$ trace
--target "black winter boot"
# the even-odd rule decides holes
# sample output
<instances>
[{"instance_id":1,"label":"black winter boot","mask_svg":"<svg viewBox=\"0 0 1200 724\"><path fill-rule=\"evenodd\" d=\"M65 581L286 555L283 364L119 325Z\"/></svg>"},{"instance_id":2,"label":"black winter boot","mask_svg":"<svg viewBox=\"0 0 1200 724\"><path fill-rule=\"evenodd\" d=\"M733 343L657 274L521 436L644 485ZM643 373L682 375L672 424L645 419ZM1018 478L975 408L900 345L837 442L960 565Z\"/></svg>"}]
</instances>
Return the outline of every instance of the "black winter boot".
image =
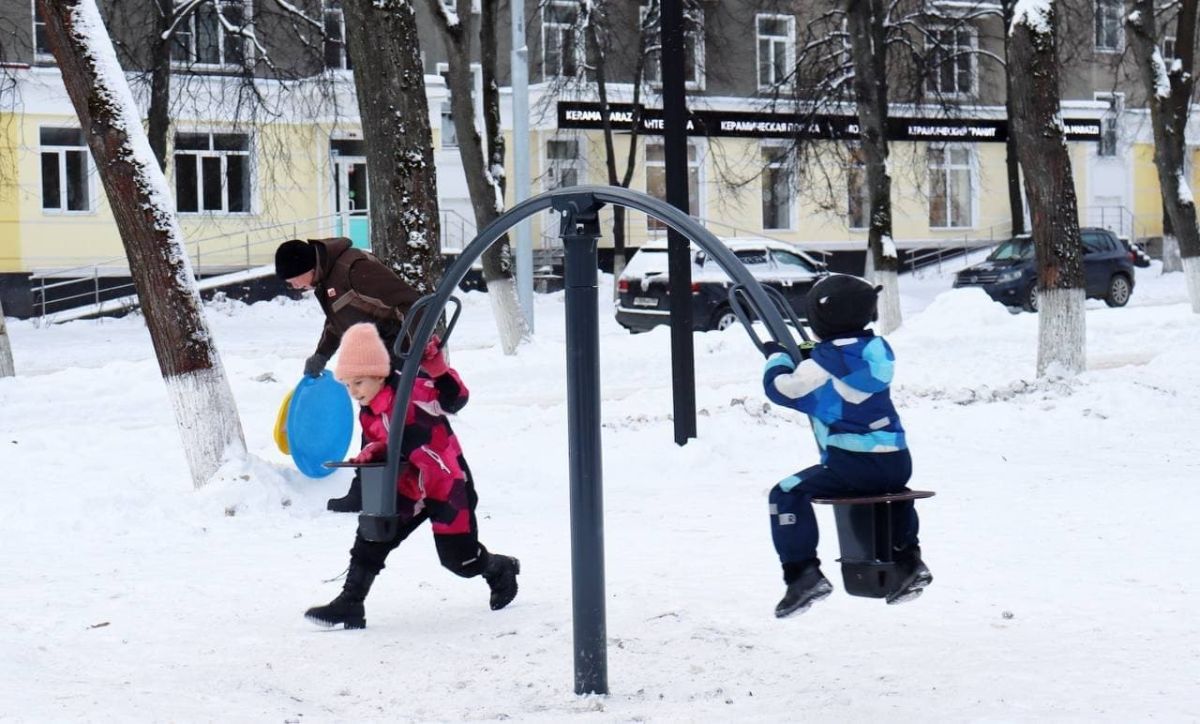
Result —
<instances>
[{"instance_id":1,"label":"black winter boot","mask_svg":"<svg viewBox=\"0 0 1200 724\"><path fill-rule=\"evenodd\" d=\"M812 604L829 596L833 589L831 584L820 571L818 559L809 561L784 564L784 576L787 587L785 594L775 608L775 617L781 618L805 612Z\"/></svg>"},{"instance_id":2,"label":"black winter boot","mask_svg":"<svg viewBox=\"0 0 1200 724\"><path fill-rule=\"evenodd\" d=\"M329 499L327 503L327 510L334 512L347 513L356 513L361 512L362 505L361 490L361 481L359 476L355 475L351 482L348 492L342 497Z\"/></svg>"},{"instance_id":3,"label":"black winter boot","mask_svg":"<svg viewBox=\"0 0 1200 724\"><path fill-rule=\"evenodd\" d=\"M933 578L930 571L921 559L921 552L919 546L914 546L903 551L897 552L895 559L903 572L902 582L895 591L887 596L885 600L888 605L895 605L913 600L920 596L925 588L932 583Z\"/></svg>"},{"instance_id":4,"label":"black winter boot","mask_svg":"<svg viewBox=\"0 0 1200 724\"><path fill-rule=\"evenodd\" d=\"M340 624L346 629L365 629L365 620L364 601L377 574L367 570L360 565L351 563L342 591L333 601L326 605L311 608L306 611L305 618L319 625L332 628Z\"/></svg>"},{"instance_id":5,"label":"black winter boot","mask_svg":"<svg viewBox=\"0 0 1200 724\"><path fill-rule=\"evenodd\" d=\"M490 609L499 611L513 601L518 591L518 585L516 577L520 572L520 564L518 559L512 557L490 553L483 575L491 590L490 601Z\"/></svg>"}]
</instances>

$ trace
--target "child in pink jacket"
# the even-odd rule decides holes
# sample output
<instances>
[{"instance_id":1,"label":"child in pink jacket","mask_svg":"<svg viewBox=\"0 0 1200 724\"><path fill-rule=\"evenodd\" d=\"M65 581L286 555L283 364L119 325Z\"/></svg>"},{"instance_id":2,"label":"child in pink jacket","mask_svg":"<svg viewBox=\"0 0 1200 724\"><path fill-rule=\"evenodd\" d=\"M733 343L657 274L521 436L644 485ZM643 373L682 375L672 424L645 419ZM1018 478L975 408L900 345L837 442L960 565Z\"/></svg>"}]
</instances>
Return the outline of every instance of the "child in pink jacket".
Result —
<instances>
[{"instance_id":1,"label":"child in pink jacket","mask_svg":"<svg viewBox=\"0 0 1200 724\"><path fill-rule=\"evenodd\" d=\"M394 539L380 542L369 541L357 533L343 590L330 604L311 608L304 614L310 621L328 627L365 628L364 601L376 576L383 568L387 556L428 518L431 522L435 543L442 565L461 577L483 576L491 588L490 607L495 611L508 605L517 595L518 559L489 552L478 540L475 487L460 446L446 417L465 406L469 392L456 372L448 366L435 338L425 348L421 365L422 375L416 379L407 409L400 453L405 460L397 481L397 512L401 519ZM367 445L350 461L358 463L383 462L387 457L387 443L399 374L392 372L390 358L374 324L362 323L350 327L342 338L335 374L361 406L360 421Z\"/></svg>"}]
</instances>

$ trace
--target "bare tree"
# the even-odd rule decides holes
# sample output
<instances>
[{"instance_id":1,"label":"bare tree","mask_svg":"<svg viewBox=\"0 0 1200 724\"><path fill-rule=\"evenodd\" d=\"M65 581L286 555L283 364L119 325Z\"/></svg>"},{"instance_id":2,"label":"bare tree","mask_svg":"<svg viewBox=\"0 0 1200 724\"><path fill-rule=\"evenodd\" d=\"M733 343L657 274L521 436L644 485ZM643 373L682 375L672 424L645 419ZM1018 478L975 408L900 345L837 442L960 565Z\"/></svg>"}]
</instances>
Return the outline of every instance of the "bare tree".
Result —
<instances>
[{"instance_id":1,"label":"bare tree","mask_svg":"<svg viewBox=\"0 0 1200 724\"><path fill-rule=\"evenodd\" d=\"M407 0L344 0L347 39L351 57L368 164L370 231L373 251L405 281L422 293L432 292L441 271L437 184L419 35L414 10Z\"/></svg>"},{"instance_id":2,"label":"bare tree","mask_svg":"<svg viewBox=\"0 0 1200 724\"><path fill-rule=\"evenodd\" d=\"M476 105L471 67L471 38L465 18L470 18L472 0L457 0L456 11L448 10L441 0L427 0L446 47L448 69L446 75L458 147L477 228L482 230L504 211L505 173L505 143L500 124L499 89L497 78L497 0L480 0L479 51L482 79L482 106L487 144L486 149L476 126ZM512 270L512 259L508 240L505 236L482 256L483 274L504 352L513 355L522 338L528 335L528 326L521 312Z\"/></svg>"},{"instance_id":3,"label":"bare tree","mask_svg":"<svg viewBox=\"0 0 1200 724\"><path fill-rule=\"evenodd\" d=\"M0 303L0 378L15 376L15 367L13 359L11 345L6 325L2 303Z\"/></svg>"},{"instance_id":4,"label":"bare tree","mask_svg":"<svg viewBox=\"0 0 1200 724\"><path fill-rule=\"evenodd\" d=\"M138 112L95 0L37 0L46 24L47 37L102 180L125 249L145 319L181 434L195 487L203 486L227 456L245 455L245 444L235 402L201 309L200 297L186 254L167 183L151 151Z\"/></svg>"},{"instance_id":5,"label":"bare tree","mask_svg":"<svg viewBox=\"0 0 1200 724\"><path fill-rule=\"evenodd\" d=\"M1196 30L1199 3L1195 0L1180 0L1176 27L1176 56L1168 69L1159 49L1159 35L1154 0L1136 0L1126 20L1132 50L1137 63L1151 113L1155 151L1154 160L1170 231L1177 239L1193 311L1200 314L1200 230L1197 223L1195 200L1186 178L1186 129L1195 82L1194 73ZM1164 268L1167 257L1164 237Z\"/></svg>"},{"instance_id":6,"label":"bare tree","mask_svg":"<svg viewBox=\"0 0 1200 724\"><path fill-rule=\"evenodd\" d=\"M1011 27L1011 62L1024 71L1013 75L1012 94L1017 133L1021 141L1018 147L1030 207L1038 277L1037 292L1039 316L1038 375L1055 371L1076 374L1085 368L1084 282L1076 195L1060 111L1059 67L1056 52L1056 11L1052 0L1017 4Z\"/></svg>"}]
</instances>

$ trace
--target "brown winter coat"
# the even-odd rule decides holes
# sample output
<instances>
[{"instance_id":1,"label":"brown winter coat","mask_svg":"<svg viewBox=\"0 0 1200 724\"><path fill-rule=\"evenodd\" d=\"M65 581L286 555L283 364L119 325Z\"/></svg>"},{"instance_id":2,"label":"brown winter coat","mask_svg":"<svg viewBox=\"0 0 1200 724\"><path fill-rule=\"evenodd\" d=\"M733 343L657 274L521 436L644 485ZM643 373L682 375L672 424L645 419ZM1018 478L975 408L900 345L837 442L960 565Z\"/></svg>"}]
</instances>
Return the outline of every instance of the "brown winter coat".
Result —
<instances>
[{"instance_id":1,"label":"brown winter coat","mask_svg":"<svg viewBox=\"0 0 1200 724\"><path fill-rule=\"evenodd\" d=\"M352 247L350 239L340 237L307 241L316 248L317 262L314 283L315 295L327 318L316 351L330 358L337 349L343 333L353 324L366 321L375 323L389 350L398 335L404 316L419 297L418 293L370 253Z\"/></svg>"}]
</instances>

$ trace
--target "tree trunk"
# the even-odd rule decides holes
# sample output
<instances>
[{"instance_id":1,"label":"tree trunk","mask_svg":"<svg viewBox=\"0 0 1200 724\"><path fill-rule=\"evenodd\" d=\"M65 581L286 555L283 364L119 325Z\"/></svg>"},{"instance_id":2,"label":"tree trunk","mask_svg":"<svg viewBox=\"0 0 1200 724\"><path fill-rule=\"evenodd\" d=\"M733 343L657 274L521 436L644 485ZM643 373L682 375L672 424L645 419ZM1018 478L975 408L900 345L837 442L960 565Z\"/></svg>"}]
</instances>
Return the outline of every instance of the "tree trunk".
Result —
<instances>
[{"instance_id":1,"label":"tree trunk","mask_svg":"<svg viewBox=\"0 0 1200 724\"><path fill-rule=\"evenodd\" d=\"M373 252L407 283L424 295L433 291L442 271L440 248L437 184L418 30L414 11L406 0L347 0L343 3L348 49L351 55L368 168L370 233Z\"/></svg>"},{"instance_id":2,"label":"tree trunk","mask_svg":"<svg viewBox=\"0 0 1200 724\"><path fill-rule=\"evenodd\" d=\"M243 456L246 450L235 402L201 309L201 302L176 219L174 205L164 175L156 163L131 94L94 0L37 0L45 20L48 40L96 164L129 261L130 269L159 364L179 426L194 485L199 488L214 474L226 456Z\"/></svg>"},{"instance_id":3,"label":"tree trunk","mask_svg":"<svg viewBox=\"0 0 1200 724\"><path fill-rule=\"evenodd\" d=\"M1063 134L1059 102L1060 90L1055 42L1055 9L1051 1L1041 5L1030 3L1020 9L1011 26L1012 65L1023 70L1012 77L1012 97L1021 166L1030 207L1038 277L1039 327L1038 376L1053 372L1078 373L1085 368L1085 328L1083 275L1077 205L1070 160Z\"/></svg>"},{"instance_id":4,"label":"tree trunk","mask_svg":"<svg viewBox=\"0 0 1200 724\"><path fill-rule=\"evenodd\" d=\"M15 376L15 367L12 354L10 339L7 330L2 303L0 303L0 378L10 377Z\"/></svg>"},{"instance_id":5,"label":"tree trunk","mask_svg":"<svg viewBox=\"0 0 1200 724\"><path fill-rule=\"evenodd\" d=\"M1024 206L1021 191L1021 182L1017 146L1018 140L1015 131L1015 121L1012 101L1011 46L1010 34L1006 32L1004 42L1006 64L1005 69L1006 98L1005 103L1008 132L1006 140L1006 174L1011 223L1011 234L1015 236L1025 233ZM1015 0L1003 0L1002 15L1004 27L1008 29L1011 25Z\"/></svg>"},{"instance_id":6,"label":"tree trunk","mask_svg":"<svg viewBox=\"0 0 1200 724\"><path fill-rule=\"evenodd\" d=\"M167 152L170 127L171 59L171 48L172 38L168 36L174 16L174 0L156 0L158 22L156 31L151 40L151 78L150 101L147 115L149 144L160 167L165 173L167 169Z\"/></svg>"},{"instance_id":7,"label":"tree trunk","mask_svg":"<svg viewBox=\"0 0 1200 724\"><path fill-rule=\"evenodd\" d=\"M1182 259L1182 266L1188 278L1189 295L1194 312L1200 313L1200 278L1193 279L1192 275L1200 270L1200 228L1197 223L1195 203L1186 175L1185 155L1186 151L1185 134L1190 102L1194 86L1193 70L1198 0L1181 0L1176 30L1178 55L1170 70L1166 67L1158 47L1158 36L1153 0L1136 0L1126 20L1130 43L1148 99L1155 143L1155 162L1165 211ZM1168 237L1164 229L1163 252L1164 271L1168 261Z\"/></svg>"},{"instance_id":8,"label":"tree trunk","mask_svg":"<svg viewBox=\"0 0 1200 724\"><path fill-rule=\"evenodd\" d=\"M470 66L470 41L464 18L470 18L470 0L458 0L457 22L450 22L439 0L429 0L431 11L439 24L447 51L447 83L451 96L451 107L459 149L477 228L482 230L502 213L504 208L504 143L499 124L499 88L487 89L488 77L495 86L497 54L496 49L495 0L481 0L480 40L482 73L485 86L482 101L488 136L487 156L475 122L474 81ZM504 353L514 354L522 338L528 335L528 327L521 312L512 270L513 265L509 242L506 235L498 241L482 256L483 274Z\"/></svg>"},{"instance_id":9,"label":"tree trunk","mask_svg":"<svg viewBox=\"0 0 1200 724\"><path fill-rule=\"evenodd\" d=\"M884 287L880 295L878 329L884 335L899 327L902 321L898 290L898 257L892 234L892 220L886 127L888 113L886 10L884 0L847 0L847 27L850 39L850 51L855 72L854 91L865 162L870 210L866 276Z\"/></svg>"},{"instance_id":10,"label":"tree trunk","mask_svg":"<svg viewBox=\"0 0 1200 724\"><path fill-rule=\"evenodd\" d=\"M1175 235L1173 224L1167 208L1164 194L1162 208L1162 217L1163 231L1160 251L1162 264L1161 269L1162 274L1182 272L1183 268L1178 239Z\"/></svg>"}]
</instances>

